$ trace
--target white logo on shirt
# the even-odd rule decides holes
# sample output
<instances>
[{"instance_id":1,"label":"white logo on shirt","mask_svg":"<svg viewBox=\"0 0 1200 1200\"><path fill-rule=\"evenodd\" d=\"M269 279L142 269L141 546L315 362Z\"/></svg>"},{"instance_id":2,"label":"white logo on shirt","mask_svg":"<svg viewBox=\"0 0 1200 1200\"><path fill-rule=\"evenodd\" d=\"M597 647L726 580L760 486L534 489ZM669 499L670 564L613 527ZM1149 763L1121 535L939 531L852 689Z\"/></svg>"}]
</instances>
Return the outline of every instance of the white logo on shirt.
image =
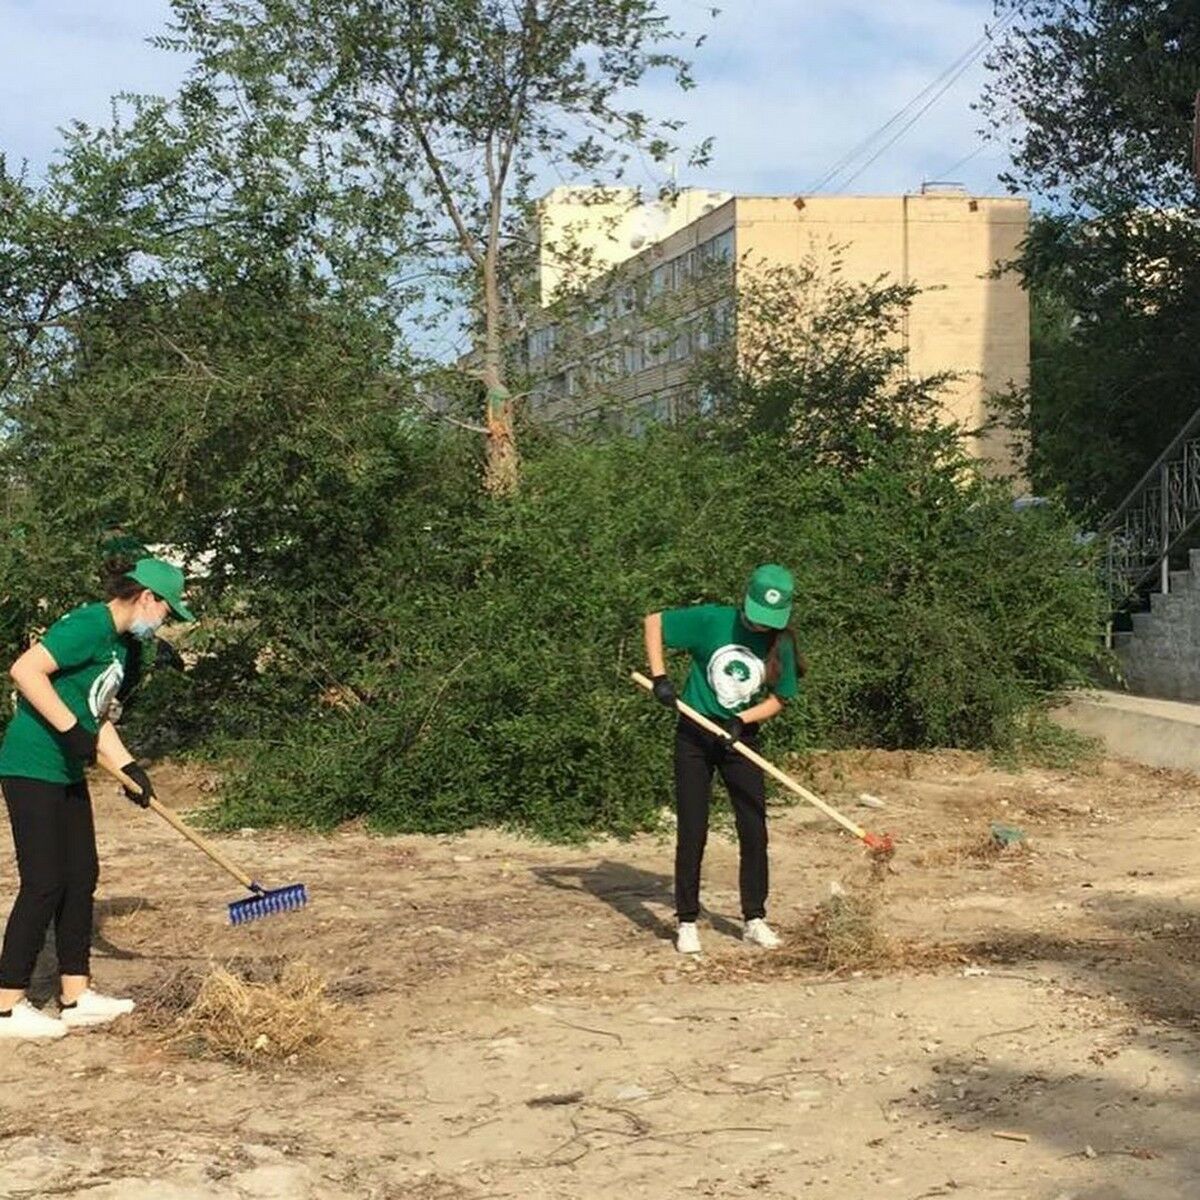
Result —
<instances>
[{"instance_id":1,"label":"white logo on shirt","mask_svg":"<svg viewBox=\"0 0 1200 1200\"><path fill-rule=\"evenodd\" d=\"M721 706L731 711L737 711L747 706L762 688L765 678L765 665L748 647L737 644L729 644L720 648L710 657L707 667L708 682Z\"/></svg>"},{"instance_id":2,"label":"white logo on shirt","mask_svg":"<svg viewBox=\"0 0 1200 1200\"><path fill-rule=\"evenodd\" d=\"M90 687L88 699L89 709L98 722L104 720L124 679L124 670L120 661L114 658L108 667L95 678Z\"/></svg>"}]
</instances>

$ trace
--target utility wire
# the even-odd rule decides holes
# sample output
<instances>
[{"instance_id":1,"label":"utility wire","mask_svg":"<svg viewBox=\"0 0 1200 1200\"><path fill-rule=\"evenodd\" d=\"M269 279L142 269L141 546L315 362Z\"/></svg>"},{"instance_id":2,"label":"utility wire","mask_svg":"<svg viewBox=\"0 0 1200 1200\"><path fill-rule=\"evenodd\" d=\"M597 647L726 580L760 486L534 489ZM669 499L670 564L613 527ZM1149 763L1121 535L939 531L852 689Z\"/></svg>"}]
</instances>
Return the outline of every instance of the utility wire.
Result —
<instances>
[{"instance_id":1,"label":"utility wire","mask_svg":"<svg viewBox=\"0 0 1200 1200\"><path fill-rule=\"evenodd\" d=\"M900 121L953 71L968 59L969 55L978 49L978 41L948 68L916 96L910 100L885 123L853 147L835 163L823 177L808 189L809 193L820 191L833 179L852 164L860 155L873 147L877 139L885 135L896 123Z\"/></svg>"},{"instance_id":2,"label":"utility wire","mask_svg":"<svg viewBox=\"0 0 1200 1200\"><path fill-rule=\"evenodd\" d=\"M1002 18L993 29L988 29L938 76L900 109L883 125L849 151L809 190L810 194L824 190L831 183L846 172L861 155L873 149L880 138L884 137L899 123L903 122L898 130L885 142L856 170L839 185L844 188L848 186L914 126L982 55L992 42L995 35L1015 18L1016 10L1012 10Z\"/></svg>"},{"instance_id":3,"label":"utility wire","mask_svg":"<svg viewBox=\"0 0 1200 1200\"><path fill-rule=\"evenodd\" d=\"M841 182L843 188L848 187L910 130L941 98L985 51L991 40L989 34L985 34L978 51L961 67L944 84L899 130L852 174Z\"/></svg>"},{"instance_id":4,"label":"utility wire","mask_svg":"<svg viewBox=\"0 0 1200 1200\"><path fill-rule=\"evenodd\" d=\"M1004 152L1006 148L999 138L1015 129L1022 121L1021 115L1015 115L1001 125L996 126L993 137L980 141L978 145L962 157L929 178L949 182L956 171L988 150Z\"/></svg>"},{"instance_id":5,"label":"utility wire","mask_svg":"<svg viewBox=\"0 0 1200 1200\"><path fill-rule=\"evenodd\" d=\"M993 144L985 142L977 146L970 152L951 165L939 171L933 178L938 180L949 181L954 172L973 160L987 149L1004 149Z\"/></svg>"}]
</instances>

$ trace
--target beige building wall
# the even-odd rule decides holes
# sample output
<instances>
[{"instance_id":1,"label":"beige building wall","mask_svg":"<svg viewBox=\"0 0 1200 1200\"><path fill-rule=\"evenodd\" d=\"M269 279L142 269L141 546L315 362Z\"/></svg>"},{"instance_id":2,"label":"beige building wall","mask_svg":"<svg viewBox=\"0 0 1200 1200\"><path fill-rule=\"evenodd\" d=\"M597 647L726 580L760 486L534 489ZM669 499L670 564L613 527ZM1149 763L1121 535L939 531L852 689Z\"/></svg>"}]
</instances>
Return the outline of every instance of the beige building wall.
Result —
<instances>
[{"instance_id":1,"label":"beige building wall","mask_svg":"<svg viewBox=\"0 0 1200 1200\"><path fill-rule=\"evenodd\" d=\"M905 333L908 368L913 377L952 371L961 377L945 391L945 415L972 430L978 429L990 418L989 395L1029 383L1029 299L1014 271L994 277L997 265L1015 258L1029 227L1029 204L1022 199L973 197L960 193L935 193L897 197L737 198L737 256L741 273L758 263L795 264L809 258L826 265L839 256L847 280L866 283L886 274L889 282L912 283L923 289L912 305ZM1006 433L999 431L974 439L973 452L1006 471L1011 465Z\"/></svg>"},{"instance_id":2,"label":"beige building wall","mask_svg":"<svg viewBox=\"0 0 1200 1200\"><path fill-rule=\"evenodd\" d=\"M717 288L735 295L749 285L757 265L797 265L812 259L820 269L838 259L848 282L910 282L923 289L912 306L903 336L909 372L915 376L951 372L960 376L945 392L945 415L974 431L989 418L988 395L1027 385L1029 372L1029 299L1013 271L995 276L996 265L1014 258L1028 229L1029 204L1021 199L972 197L958 192L894 197L736 197L665 233L646 249L617 260L620 247L605 230L595 241L613 256L613 267L591 285L599 316L571 318L569 328L554 327L557 354L530 362L531 372L546 376L534 387L539 414L550 421L607 406L641 406L658 419L697 403L694 396L681 405L695 359L706 343L700 315L712 313ZM687 350L664 361L640 362L635 345L665 321L689 331ZM1012 466L1003 431L975 438L970 449L1005 472ZM638 288L639 308L630 312L606 299L632 286ZM659 294L651 287L665 271L689 282ZM617 362L621 352L626 369L590 370L581 386L580 364ZM709 281L697 287L693 271L704 256ZM729 254L714 265L709 252L718 245ZM543 277L543 296L554 290L556 276ZM694 202L708 209L710 194L698 193ZM552 315L535 318L535 327L553 325Z\"/></svg>"}]
</instances>

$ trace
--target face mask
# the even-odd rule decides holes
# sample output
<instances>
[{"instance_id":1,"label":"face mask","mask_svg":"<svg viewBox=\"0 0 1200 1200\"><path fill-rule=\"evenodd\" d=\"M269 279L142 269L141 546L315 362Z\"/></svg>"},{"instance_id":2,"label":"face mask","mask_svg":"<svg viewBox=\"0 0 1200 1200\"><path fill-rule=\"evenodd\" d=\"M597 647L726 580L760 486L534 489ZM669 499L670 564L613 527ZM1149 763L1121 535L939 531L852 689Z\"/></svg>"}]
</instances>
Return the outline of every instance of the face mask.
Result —
<instances>
[{"instance_id":1,"label":"face mask","mask_svg":"<svg viewBox=\"0 0 1200 1200\"><path fill-rule=\"evenodd\" d=\"M151 621L143 618L137 618L130 624L130 632L136 637L143 640L150 640L162 625L162 620Z\"/></svg>"}]
</instances>

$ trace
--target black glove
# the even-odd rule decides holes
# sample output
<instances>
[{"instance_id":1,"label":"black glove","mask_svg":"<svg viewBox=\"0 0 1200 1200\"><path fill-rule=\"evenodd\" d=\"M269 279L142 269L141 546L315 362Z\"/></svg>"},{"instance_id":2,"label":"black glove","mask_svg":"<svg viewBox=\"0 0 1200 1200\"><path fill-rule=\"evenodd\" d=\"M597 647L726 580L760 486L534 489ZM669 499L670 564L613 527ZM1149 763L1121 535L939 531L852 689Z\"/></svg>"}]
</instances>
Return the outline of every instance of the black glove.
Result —
<instances>
[{"instance_id":1,"label":"black glove","mask_svg":"<svg viewBox=\"0 0 1200 1200\"><path fill-rule=\"evenodd\" d=\"M135 760L131 760L119 769L141 788L141 793L135 792L126 787L123 788L125 796L132 802L143 808L148 808L151 799L155 794L153 786L145 770Z\"/></svg>"},{"instance_id":2,"label":"black glove","mask_svg":"<svg viewBox=\"0 0 1200 1200\"><path fill-rule=\"evenodd\" d=\"M677 699L677 695L674 685L668 676L663 673L654 677L652 681L652 694L658 702L669 708L675 708Z\"/></svg>"},{"instance_id":3,"label":"black glove","mask_svg":"<svg viewBox=\"0 0 1200 1200\"><path fill-rule=\"evenodd\" d=\"M97 746L97 735L87 730L77 721L66 730L56 733L60 743L67 755L82 762L86 765L92 765L96 762Z\"/></svg>"},{"instance_id":4,"label":"black glove","mask_svg":"<svg viewBox=\"0 0 1200 1200\"><path fill-rule=\"evenodd\" d=\"M162 638L157 637L153 639L154 653L154 666L183 672L186 668L183 658L171 643Z\"/></svg>"},{"instance_id":5,"label":"black glove","mask_svg":"<svg viewBox=\"0 0 1200 1200\"><path fill-rule=\"evenodd\" d=\"M745 724L739 716L733 716L723 720L721 724L724 731L723 738L726 745L731 745L735 742L743 739L745 728Z\"/></svg>"}]
</instances>

